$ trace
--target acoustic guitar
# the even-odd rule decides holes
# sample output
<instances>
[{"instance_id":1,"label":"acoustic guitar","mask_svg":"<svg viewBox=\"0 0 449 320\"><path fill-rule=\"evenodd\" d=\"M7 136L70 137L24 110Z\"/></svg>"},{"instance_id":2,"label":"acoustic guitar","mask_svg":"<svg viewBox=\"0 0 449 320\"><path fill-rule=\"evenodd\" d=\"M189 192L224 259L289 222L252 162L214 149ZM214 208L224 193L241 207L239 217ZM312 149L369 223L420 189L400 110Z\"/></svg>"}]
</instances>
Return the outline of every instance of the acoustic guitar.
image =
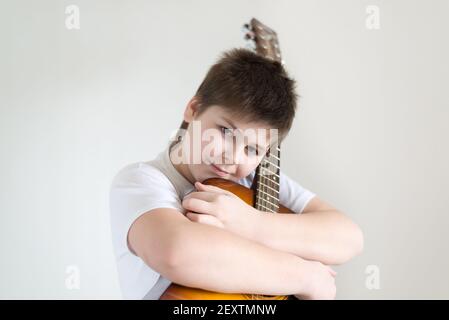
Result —
<instances>
[{"instance_id":1,"label":"acoustic guitar","mask_svg":"<svg viewBox=\"0 0 449 320\"><path fill-rule=\"evenodd\" d=\"M280 171L280 146L279 142L270 148L256 169L255 176L251 188L248 188L232 181L219 178L210 178L203 181L204 184L213 185L233 193L238 196L248 204L263 212L280 213L294 213L279 203ZM295 296L277 296L239 293L233 294L213 292L196 288L190 288L178 284L172 283L162 295L160 300L291 300L295 300ZM248 43L247 47L258 54L282 63L277 36L275 32L254 18L249 23L244 25L245 39Z\"/></svg>"}]
</instances>

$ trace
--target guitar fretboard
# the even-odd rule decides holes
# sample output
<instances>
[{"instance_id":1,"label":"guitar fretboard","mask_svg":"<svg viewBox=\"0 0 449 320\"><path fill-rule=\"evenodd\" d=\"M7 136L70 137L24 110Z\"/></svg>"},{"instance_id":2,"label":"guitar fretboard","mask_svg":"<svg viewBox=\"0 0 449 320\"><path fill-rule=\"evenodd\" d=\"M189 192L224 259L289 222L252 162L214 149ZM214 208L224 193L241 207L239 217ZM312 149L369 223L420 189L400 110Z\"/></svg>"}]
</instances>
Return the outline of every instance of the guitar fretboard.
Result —
<instances>
[{"instance_id":1,"label":"guitar fretboard","mask_svg":"<svg viewBox=\"0 0 449 320\"><path fill-rule=\"evenodd\" d=\"M255 208L261 211L268 212L277 212L279 208L280 173L280 148L278 144L274 147L272 147L256 169L255 180Z\"/></svg>"}]
</instances>

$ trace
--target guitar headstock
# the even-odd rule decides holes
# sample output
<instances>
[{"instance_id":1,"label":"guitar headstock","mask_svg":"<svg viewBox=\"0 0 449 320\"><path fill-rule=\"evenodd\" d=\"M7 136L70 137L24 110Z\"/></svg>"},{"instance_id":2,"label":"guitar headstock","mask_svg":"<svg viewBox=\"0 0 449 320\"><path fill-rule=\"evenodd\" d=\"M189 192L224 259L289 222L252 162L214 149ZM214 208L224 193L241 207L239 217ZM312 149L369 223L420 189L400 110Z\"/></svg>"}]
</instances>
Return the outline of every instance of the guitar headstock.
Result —
<instances>
[{"instance_id":1,"label":"guitar headstock","mask_svg":"<svg viewBox=\"0 0 449 320\"><path fill-rule=\"evenodd\" d=\"M279 47L279 44L276 32L262 23L256 19L252 17L251 21L243 26L244 38L247 42L247 47L251 50L264 57L283 63Z\"/></svg>"}]
</instances>

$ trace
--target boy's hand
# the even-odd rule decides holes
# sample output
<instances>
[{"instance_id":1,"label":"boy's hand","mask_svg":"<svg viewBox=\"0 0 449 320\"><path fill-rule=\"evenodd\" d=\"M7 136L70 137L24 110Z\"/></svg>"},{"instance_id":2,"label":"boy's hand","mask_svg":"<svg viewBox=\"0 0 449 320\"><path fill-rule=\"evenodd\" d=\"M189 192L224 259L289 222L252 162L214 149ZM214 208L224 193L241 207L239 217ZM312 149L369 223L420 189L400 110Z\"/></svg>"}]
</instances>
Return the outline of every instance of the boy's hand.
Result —
<instances>
[{"instance_id":1,"label":"boy's hand","mask_svg":"<svg viewBox=\"0 0 449 320\"><path fill-rule=\"evenodd\" d=\"M332 268L317 261L307 261L305 265L306 269L304 271L304 287L301 294L295 294L295 297L301 300L326 300L335 299L336 293L336 286L335 282L336 272Z\"/></svg>"},{"instance_id":2,"label":"boy's hand","mask_svg":"<svg viewBox=\"0 0 449 320\"><path fill-rule=\"evenodd\" d=\"M185 197L182 202L182 206L187 210L186 217L192 221L211 225L223 228L242 236L250 238L252 234L254 223L252 222L258 212L256 209L247 204L237 196L231 192L214 186L206 185L196 182L195 185L198 191L191 193Z\"/></svg>"}]
</instances>

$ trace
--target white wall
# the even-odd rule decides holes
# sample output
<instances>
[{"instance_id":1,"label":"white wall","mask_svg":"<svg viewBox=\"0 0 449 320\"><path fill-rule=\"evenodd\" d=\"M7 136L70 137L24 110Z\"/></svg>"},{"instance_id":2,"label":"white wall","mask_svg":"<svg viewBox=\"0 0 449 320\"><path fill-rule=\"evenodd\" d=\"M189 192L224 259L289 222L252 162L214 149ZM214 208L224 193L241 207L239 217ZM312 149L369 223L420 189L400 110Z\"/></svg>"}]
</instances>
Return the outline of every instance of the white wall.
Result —
<instances>
[{"instance_id":1,"label":"white wall","mask_svg":"<svg viewBox=\"0 0 449 320\"><path fill-rule=\"evenodd\" d=\"M283 145L283 170L302 184L345 212L361 225L365 235L365 251L361 256L338 268L338 299L449 298L448 219L448 111L449 1L437 1L268 1L3 1L0 5L0 223L0 298L121 298L111 247L108 211L108 188L114 174L125 164L154 157L180 122L183 109L209 67L223 50L243 45L240 26L254 16L278 32L287 69L299 81L300 108L291 133ZM80 8L80 30L67 30L65 8L72 3ZM380 10L380 30L368 30L365 25L367 5L377 5ZM80 271L80 290L66 289L66 267L74 264ZM370 290L365 285L368 265L376 265L380 271L380 290Z\"/></svg>"}]
</instances>

